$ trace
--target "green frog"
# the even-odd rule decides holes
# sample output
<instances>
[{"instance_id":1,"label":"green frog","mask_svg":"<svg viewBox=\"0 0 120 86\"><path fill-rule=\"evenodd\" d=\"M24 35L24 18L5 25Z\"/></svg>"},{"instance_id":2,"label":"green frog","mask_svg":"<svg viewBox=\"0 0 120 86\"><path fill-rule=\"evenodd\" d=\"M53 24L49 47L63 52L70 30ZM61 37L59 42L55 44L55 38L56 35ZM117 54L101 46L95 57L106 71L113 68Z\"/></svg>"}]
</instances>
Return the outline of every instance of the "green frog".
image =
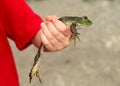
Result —
<instances>
[{"instance_id":1,"label":"green frog","mask_svg":"<svg viewBox=\"0 0 120 86\"><path fill-rule=\"evenodd\" d=\"M59 20L69 27L72 33L71 38L72 39L74 40L74 45L76 42L76 37L79 41L80 40L79 37L80 33L77 32L78 29L84 28L91 25L92 23L92 21L87 18L89 17L85 16L79 17L68 16L64 16L64 17L59 18ZM40 65L41 58L40 58L42 54L43 51L44 53L44 46L45 45L41 44L36 55L34 59L34 61L33 65L29 74L29 81L31 84L32 77L35 76L36 76L41 83L42 83L38 69L39 69Z\"/></svg>"}]
</instances>

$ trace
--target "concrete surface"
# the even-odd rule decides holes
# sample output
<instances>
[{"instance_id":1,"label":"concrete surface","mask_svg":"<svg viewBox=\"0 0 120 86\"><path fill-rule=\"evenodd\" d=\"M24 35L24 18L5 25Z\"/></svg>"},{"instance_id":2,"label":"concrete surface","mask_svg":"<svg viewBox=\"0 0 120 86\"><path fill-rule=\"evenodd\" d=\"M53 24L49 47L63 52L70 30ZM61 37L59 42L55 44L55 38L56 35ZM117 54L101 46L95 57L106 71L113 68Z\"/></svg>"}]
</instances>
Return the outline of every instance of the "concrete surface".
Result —
<instances>
[{"instance_id":1,"label":"concrete surface","mask_svg":"<svg viewBox=\"0 0 120 86\"><path fill-rule=\"evenodd\" d=\"M76 48L71 42L71 45L67 48L61 51L52 53L44 53L42 57L42 63L40 69L40 71L43 83L43 86L120 86L120 1L118 0L28 0L27 2L36 13L40 15L43 18L48 15L56 15L60 17L69 15L72 16L81 16L86 15L93 21L93 25L92 26L87 28L87 29L80 30L81 35L80 36L81 41L77 43ZM37 51L37 49L33 46L31 46L23 51L19 51L16 47L14 43L11 40L10 42L14 55L17 68L20 82L21 86L42 86L36 78L32 79L32 84L29 84L29 79L28 75L33 63L33 59Z\"/></svg>"}]
</instances>

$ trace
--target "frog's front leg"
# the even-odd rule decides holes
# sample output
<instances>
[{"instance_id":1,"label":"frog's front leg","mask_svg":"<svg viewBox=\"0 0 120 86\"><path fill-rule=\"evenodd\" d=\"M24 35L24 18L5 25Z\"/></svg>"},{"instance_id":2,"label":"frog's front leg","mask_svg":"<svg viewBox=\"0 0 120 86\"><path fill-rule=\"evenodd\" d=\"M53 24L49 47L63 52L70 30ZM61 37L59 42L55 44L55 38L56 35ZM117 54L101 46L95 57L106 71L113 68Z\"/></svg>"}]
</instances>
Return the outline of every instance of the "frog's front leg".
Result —
<instances>
[{"instance_id":1,"label":"frog's front leg","mask_svg":"<svg viewBox=\"0 0 120 86\"><path fill-rule=\"evenodd\" d=\"M76 25L77 24L73 23L70 25L70 28L72 33L72 37L70 37L74 40L74 44L76 44L76 38L80 41L79 35L81 34L77 32Z\"/></svg>"}]
</instances>

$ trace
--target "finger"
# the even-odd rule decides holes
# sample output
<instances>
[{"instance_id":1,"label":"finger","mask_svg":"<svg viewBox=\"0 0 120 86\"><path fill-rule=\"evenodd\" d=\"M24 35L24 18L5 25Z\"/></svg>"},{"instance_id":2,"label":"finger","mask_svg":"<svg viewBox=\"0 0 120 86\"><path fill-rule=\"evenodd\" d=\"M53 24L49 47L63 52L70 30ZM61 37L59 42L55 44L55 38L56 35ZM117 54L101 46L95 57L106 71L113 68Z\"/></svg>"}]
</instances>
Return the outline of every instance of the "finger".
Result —
<instances>
[{"instance_id":1,"label":"finger","mask_svg":"<svg viewBox=\"0 0 120 86\"><path fill-rule=\"evenodd\" d=\"M47 21L52 21L55 24L56 28L58 28L58 30L65 34L64 35L69 37L71 32L70 30L69 27L64 24L61 21L58 20L58 17L54 15L51 16L48 16L46 18ZM58 28L59 27L59 28Z\"/></svg>"},{"instance_id":2,"label":"finger","mask_svg":"<svg viewBox=\"0 0 120 86\"><path fill-rule=\"evenodd\" d=\"M47 21L51 21L55 19L58 19L58 17L54 15L50 16L47 16L46 19Z\"/></svg>"},{"instance_id":3,"label":"finger","mask_svg":"<svg viewBox=\"0 0 120 86\"><path fill-rule=\"evenodd\" d=\"M63 23L57 19L53 20L55 21L52 21L55 27L67 37L70 37L71 35L71 33L70 28Z\"/></svg>"},{"instance_id":4,"label":"finger","mask_svg":"<svg viewBox=\"0 0 120 86\"><path fill-rule=\"evenodd\" d=\"M41 29L40 33L41 37L40 35L42 43L44 44L45 48L47 48L47 50L51 51L55 51L55 48L52 46L43 33L42 30L43 28L44 30L45 26L44 24L41 24Z\"/></svg>"},{"instance_id":5,"label":"finger","mask_svg":"<svg viewBox=\"0 0 120 86\"><path fill-rule=\"evenodd\" d=\"M64 48L63 44L60 44L62 43L57 40L56 39L51 33L48 29L48 25L47 27L45 24L44 29L42 29L42 31L46 38L49 42L49 44L51 44L55 49L56 50L62 50L60 49Z\"/></svg>"},{"instance_id":6,"label":"finger","mask_svg":"<svg viewBox=\"0 0 120 86\"><path fill-rule=\"evenodd\" d=\"M56 49L51 45L47 39L43 34L41 30L41 40L45 47L48 51L55 51Z\"/></svg>"},{"instance_id":7,"label":"finger","mask_svg":"<svg viewBox=\"0 0 120 86\"><path fill-rule=\"evenodd\" d=\"M53 23L49 22L47 22L47 24L48 28L51 33L56 39L57 40L63 44L65 46L69 45L69 38L68 38L65 36L54 27Z\"/></svg>"}]
</instances>

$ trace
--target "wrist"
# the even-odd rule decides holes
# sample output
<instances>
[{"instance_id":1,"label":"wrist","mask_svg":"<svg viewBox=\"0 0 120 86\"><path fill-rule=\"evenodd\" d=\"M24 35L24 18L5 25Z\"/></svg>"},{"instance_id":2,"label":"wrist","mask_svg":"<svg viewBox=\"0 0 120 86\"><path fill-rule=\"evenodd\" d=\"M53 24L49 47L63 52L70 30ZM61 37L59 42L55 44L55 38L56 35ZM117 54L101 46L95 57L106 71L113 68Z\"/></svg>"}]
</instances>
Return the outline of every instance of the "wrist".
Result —
<instances>
[{"instance_id":1,"label":"wrist","mask_svg":"<svg viewBox=\"0 0 120 86\"><path fill-rule=\"evenodd\" d=\"M40 34L40 29L36 34L31 41L38 49L41 43Z\"/></svg>"}]
</instances>

